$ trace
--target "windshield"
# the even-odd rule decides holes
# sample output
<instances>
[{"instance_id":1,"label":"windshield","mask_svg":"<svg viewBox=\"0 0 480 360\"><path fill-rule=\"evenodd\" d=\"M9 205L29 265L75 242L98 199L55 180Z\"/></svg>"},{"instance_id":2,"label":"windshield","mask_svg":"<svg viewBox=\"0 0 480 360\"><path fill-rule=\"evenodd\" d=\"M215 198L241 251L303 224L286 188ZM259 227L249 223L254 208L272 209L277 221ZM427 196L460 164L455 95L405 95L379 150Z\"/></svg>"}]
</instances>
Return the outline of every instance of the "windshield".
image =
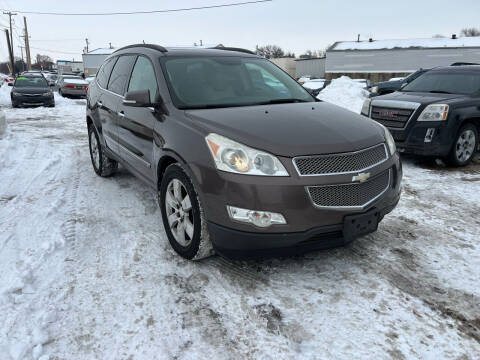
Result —
<instances>
[{"instance_id":1,"label":"windshield","mask_svg":"<svg viewBox=\"0 0 480 360\"><path fill-rule=\"evenodd\" d=\"M311 95L294 80L270 62L265 59L233 57L188 57L186 58L162 58L163 65L173 102L179 108L183 109L243 106L295 102L310 102L314 101Z\"/></svg>"},{"instance_id":2,"label":"windshield","mask_svg":"<svg viewBox=\"0 0 480 360\"><path fill-rule=\"evenodd\" d=\"M14 85L16 87L48 87L48 85L46 81L43 77L17 77L17 78Z\"/></svg>"},{"instance_id":3,"label":"windshield","mask_svg":"<svg viewBox=\"0 0 480 360\"><path fill-rule=\"evenodd\" d=\"M480 91L480 73L470 72L428 72L413 81L402 89L402 91L411 92L426 92L441 93L464 94L472 94Z\"/></svg>"}]
</instances>

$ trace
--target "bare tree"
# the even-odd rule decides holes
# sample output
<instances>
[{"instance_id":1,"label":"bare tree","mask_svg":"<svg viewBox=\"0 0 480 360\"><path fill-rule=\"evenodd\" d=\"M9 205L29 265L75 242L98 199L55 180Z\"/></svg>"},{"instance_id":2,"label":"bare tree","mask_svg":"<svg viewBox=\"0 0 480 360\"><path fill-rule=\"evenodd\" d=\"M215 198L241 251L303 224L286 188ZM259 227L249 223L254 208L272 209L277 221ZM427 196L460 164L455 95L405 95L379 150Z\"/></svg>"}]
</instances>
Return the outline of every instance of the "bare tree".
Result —
<instances>
[{"instance_id":1,"label":"bare tree","mask_svg":"<svg viewBox=\"0 0 480 360\"><path fill-rule=\"evenodd\" d=\"M256 54L264 57L268 59L273 58L278 58L283 57L285 56L285 52L279 46L275 45L268 45L259 47L257 44L256 49Z\"/></svg>"},{"instance_id":2,"label":"bare tree","mask_svg":"<svg viewBox=\"0 0 480 360\"><path fill-rule=\"evenodd\" d=\"M480 30L476 28L472 27L470 28L465 28L461 30L460 34L465 37L475 37L480 36Z\"/></svg>"}]
</instances>

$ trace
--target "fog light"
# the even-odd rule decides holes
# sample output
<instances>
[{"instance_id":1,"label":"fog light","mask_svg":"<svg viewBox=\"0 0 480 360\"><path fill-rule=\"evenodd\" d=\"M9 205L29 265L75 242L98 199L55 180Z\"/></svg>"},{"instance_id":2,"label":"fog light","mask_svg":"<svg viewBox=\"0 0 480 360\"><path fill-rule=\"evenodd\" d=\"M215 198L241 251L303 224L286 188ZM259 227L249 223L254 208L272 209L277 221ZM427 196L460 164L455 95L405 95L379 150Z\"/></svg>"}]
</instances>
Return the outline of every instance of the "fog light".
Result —
<instances>
[{"instance_id":1,"label":"fog light","mask_svg":"<svg viewBox=\"0 0 480 360\"><path fill-rule=\"evenodd\" d=\"M430 143L432 140L435 133L435 128L428 128L426 134L424 141L426 143Z\"/></svg>"},{"instance_id":2,"label":"fog light","mask_svg":"<svg viewBox=\"0 0 480 360\"><path fill-rule=\"evenodd\" d=\"M252 224L258 227L268 227L272 225L279 224L286 224L286 220L282 214L264 211L250 210L231 206L227 206L227 210L229 215L231 219L238 221Z\"/></svg>"}]
</instances>

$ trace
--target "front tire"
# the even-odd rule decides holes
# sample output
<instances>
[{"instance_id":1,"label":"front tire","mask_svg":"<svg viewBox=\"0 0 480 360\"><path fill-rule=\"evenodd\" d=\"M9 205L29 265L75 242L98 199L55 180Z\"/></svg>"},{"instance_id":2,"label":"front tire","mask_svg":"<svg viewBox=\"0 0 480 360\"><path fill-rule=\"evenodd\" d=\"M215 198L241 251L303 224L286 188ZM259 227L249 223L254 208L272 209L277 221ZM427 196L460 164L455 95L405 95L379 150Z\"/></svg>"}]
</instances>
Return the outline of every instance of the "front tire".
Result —
<instances>
[{"instance_id":1,"label":"front tire","mask_svg":"<svg viewBox=\"0 0 480 360\"><path fill-rule=\"evenodd\" d=\"M107 157L101 144L99 140L98 134L94 126L90 125L88 129L89 141L89 146L92 164L93 167L96 174L102 177L108 177L114 174L118 167L118 162Z\"/></svg>"},{"instance_id":2,"label":"front tire","mask_svg":"<svg viewBox=\"0 0 480 360\"><path fill-rule=\"evenodd\" d=\"M469 164L478 148L478 132L476 127L472 124L467 124L462 126L458 133L452 148L448 156L447 161L450 165L458 167L463 166Z\"/></svg>"},{"instance_id":3,"label":"front tire","mask_svg":"<svg viewBox=\"0 0 480 360\"><path fill-rule=\"evenodd\" d=\"M210 240L205 217L199 198L193 184L182 166L178 164L171 164L165 171L159 190L159 201L164 227L169 241L173 249L181 256L189 260L199 260L213 255L214 251Z\"/></svg>"}]
</instances>

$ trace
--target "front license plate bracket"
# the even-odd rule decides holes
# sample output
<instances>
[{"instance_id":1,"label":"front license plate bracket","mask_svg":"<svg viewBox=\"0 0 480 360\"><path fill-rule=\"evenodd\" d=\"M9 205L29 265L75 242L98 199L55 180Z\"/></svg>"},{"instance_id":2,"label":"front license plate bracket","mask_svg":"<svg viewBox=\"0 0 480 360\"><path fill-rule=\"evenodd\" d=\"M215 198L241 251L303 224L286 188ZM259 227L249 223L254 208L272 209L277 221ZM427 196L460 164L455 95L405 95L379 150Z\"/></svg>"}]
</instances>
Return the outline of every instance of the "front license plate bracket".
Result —
<instances>
[{"instance_id":1,"label":"front license plate bracket","mask_svg":"<svg viewBox=\"0 0 480 360\"><path fill-rule=\"evenodd\" d=\"M362 214L345 216L344 218L343 233L345 242L350 242L359 237L368 234L377 230L379 221L380 213L378 210L374 209L374 210Z\"/></svg>"}]
</instances>

